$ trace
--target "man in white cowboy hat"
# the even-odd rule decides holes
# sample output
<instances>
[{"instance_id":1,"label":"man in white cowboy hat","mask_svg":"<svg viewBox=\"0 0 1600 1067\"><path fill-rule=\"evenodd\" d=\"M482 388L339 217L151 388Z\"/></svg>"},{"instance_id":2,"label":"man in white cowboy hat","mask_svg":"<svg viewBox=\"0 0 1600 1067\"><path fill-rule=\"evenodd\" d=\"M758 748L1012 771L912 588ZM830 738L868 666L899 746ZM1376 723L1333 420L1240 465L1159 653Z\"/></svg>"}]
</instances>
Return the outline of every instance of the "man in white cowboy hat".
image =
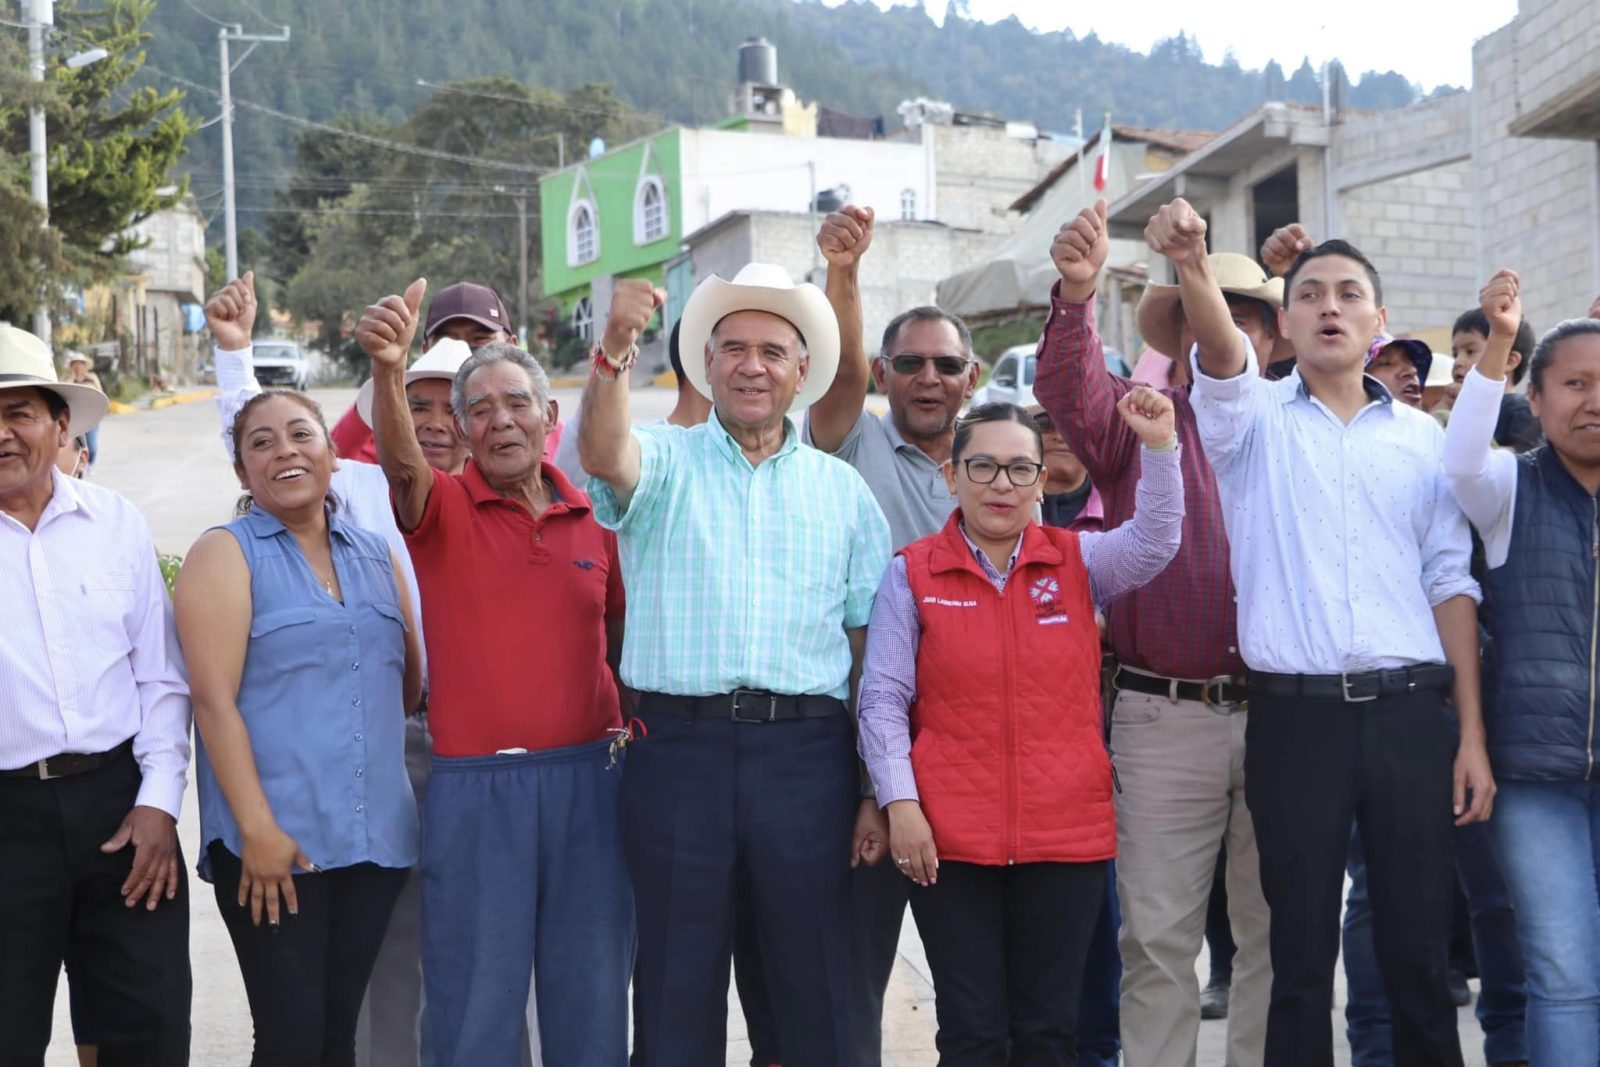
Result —
<instances>
[{"instance_id":1,"label":"man in white cowboy hat","mask_svg":"<svg viewBox=\"0 0 1600 1067\"><path fill-rule=\"evenodd\" d=\"M417 1065L421 1058L420 1031L422 992L420 933L420 874L414 870L397 902L370 981L358 1037L358 1064ZM441 337L405 373L407 401L417 442L430 465L448 473L459 473L467 459L467 448L450 408L451 381L471 350L464 341ZM203 309L214 344L213 355L224 446L232 454L232 419L250 397L262 390L252 367L252 329L258 308L251 271L215 292ZM413 605L421 602L411 558L394 517L388 481L376 463L341 458L330 485L352 523L386 538L401 564ZM431 744L426 704L406 722L406 757L409 776L419 808L425 799L430 771ZM359 391L353 410L366 426L372 422L372 383L370 379ZM423 641L421 606L416 611L419 644Z\"/></svg>"},{"instance_id":2,"label":"man in white cowboy hat","mask_svg":"<svg viewBox=\"0 0 1600 1067\"><path fill-rule=\"evenodd\" d=\"M637 906L640 956L636 973L635 1054L638 1067L701 1067L726 1058L726 994L736 893L748 886L784 1067L837 1067L849 1060L851 1015L848 958L850 863L877 862L886 838L851 839L860 793L853 718L846 705L875 591L889 558L888 525L861 476L845 463L801 444L785 416L825 394L839 359L839 326L824 294L810 284L795 285L781 267L755 263L742 268L732 282L711 276L697 288L683 311L680 342L685 373L714 406L708 422L695 428L630 426L628 391L637 338L665 298L646 282L619 280L586 391L579 447L600 522L617 530L629 603L621 676L641 696L622 795L623 840Z\"/></svg>"},{"instance_id":3,"label":"man in white cowboy hat","mask_svg":"<svg viewBox=\"0 0 1600 1067\"><path fill-rule=\"evenodd\" d=\"M1269 915L1262 892L1243 772L1246 707L1227 535L1215 476L1201 446L1184 356L1190 331L1174 286L1151 285L1139 307L1143 339L1173 360L1174 386L1163 391L1175 401L1186 503L1182 547L1162 576L1107 608L1107 642L1117 660L1110 736L1123 789L1116 795L1118 832L1117 889L1122 916L1119 944L1123 959L1121 1026L1125 1062L1146 1067L1194 1067L1202 1003L1194 965L1203 941L1207 905L1220 851L1226 849L1228 907L1237 948L1231 986L1207 991L1228 1011L1228 1062L1239 1067L1260 1067L1270 992ZM1096 285L1110 249L1103 200L1064 224L1050 249L1059 274L1041 345L1034 393L1085 467L1102 497L1108 529L1131 517L1140 469L1136 439L1122 427L1114 406L1133 384L1107 371L1094 319ZM1221 254L1211 260L1228 281L1228 314L1265 351L1281 347L1272 314L1281 300L1281 285L1245 257Z\"/></svg>"},{"instance_id":4,"label":"man in white cowboy hat","mask_svg":"<svg viewBox=\"0 0 1600 1067\"><path fill-rule=\"evenodd\" d=\"M176 829L190 752L188 692L168 599L148 525L128 502L110 490L67 477L55 466L59 452L107 413L107 398L92 386L58 382L48 347L30 333L0 324L0 602L7 609L0 652L0 944L0 1049L18 1063L44 1062L58 975L69 950L80 961L78 1000L94 1023L101 1064L188 1064L191 978L188 957L188 899Z\"/></svg>"}]
</instances>

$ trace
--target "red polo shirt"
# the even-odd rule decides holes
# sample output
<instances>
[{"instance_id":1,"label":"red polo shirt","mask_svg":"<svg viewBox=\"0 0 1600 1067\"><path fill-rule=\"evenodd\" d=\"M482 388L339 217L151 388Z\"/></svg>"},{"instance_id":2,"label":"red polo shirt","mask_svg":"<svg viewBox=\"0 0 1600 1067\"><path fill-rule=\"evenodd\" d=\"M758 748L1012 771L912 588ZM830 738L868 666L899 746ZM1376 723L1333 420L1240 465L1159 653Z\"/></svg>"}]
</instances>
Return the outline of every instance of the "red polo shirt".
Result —
<instances>
[{"instance_id":1,"label":"red polo shirt","mask_svg":"<svg viewBox=\"0 0 1600 1067\"><path fill-rule=\"evenodd\" d=\"M434 482L421 523L405 535L420 590L429 664L429 722L436 754L449 757L485 755L509 748L546 749L593 741L620 724L618 691L607 663L607 621L623 619L624 597L615 535L594 522L589 499L554 466L545 462L542 475L555 487L558 499L539 518L492 490L472 460L460 476L434 470Z\"/></svg>"}]
</instances>

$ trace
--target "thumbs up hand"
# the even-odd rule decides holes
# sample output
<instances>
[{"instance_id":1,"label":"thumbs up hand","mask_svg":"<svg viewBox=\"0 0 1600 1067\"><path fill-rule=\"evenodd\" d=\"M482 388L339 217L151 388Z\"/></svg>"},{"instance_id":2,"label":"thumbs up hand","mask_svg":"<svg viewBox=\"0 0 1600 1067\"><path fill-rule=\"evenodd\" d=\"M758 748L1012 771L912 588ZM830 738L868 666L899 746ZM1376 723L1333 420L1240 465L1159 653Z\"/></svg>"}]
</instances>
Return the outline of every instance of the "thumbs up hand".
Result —
<instances>
[{"instance_id":1,"label":"thumbs up hand","mask_svg":"<svg viewBox=\"0 0 1600 1067\"><path fill-rule=\"evenodd\" d=\"M1061 227L1051 246L1051 258L1062 278L1060 293L1062 299L1073 302L1083 302L1093 296L1099 274L1109 256L1110 240L1106 223L1107 203L1102 197L1092 208L1086 208Z\"/></svg>"},{"instance_id":2,"label":"thumbs up hand","mask_svg":"<svg viewBox=\"0 0 1600 1067\"><path fill-rule=\"evenodd\" d=\"M404 369L409 349L420 323L419 309L427 288L427 280L419 278L408 287L403 295L390 295L365 309L355 331L356 342L372 361L375 372L379 367Z\"/></svg>"}]
</instances>

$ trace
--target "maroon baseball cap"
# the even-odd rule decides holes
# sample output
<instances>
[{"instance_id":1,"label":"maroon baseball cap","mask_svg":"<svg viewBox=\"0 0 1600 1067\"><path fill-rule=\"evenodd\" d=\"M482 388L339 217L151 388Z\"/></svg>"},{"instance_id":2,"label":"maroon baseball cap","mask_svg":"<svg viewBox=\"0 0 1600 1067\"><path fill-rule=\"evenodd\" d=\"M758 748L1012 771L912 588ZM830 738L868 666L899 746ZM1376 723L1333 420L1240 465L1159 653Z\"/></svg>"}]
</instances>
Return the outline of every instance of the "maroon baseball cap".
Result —
<instances>
[{"instance_id":1,"label":"maroon baseball cap","mask_svg":"<svg viewBox=\"0 0 1600 1067\"><path fill-rule=\"evenodd\" d=\"M503 304L496 292L489 287L467 282L460 282L443 289L434 296L428 307L424 336L430 339L441 325L452 319L468 319L489 329L504 331L509 337L513 332L511 322Z\"/></svg>"}]
</instances>

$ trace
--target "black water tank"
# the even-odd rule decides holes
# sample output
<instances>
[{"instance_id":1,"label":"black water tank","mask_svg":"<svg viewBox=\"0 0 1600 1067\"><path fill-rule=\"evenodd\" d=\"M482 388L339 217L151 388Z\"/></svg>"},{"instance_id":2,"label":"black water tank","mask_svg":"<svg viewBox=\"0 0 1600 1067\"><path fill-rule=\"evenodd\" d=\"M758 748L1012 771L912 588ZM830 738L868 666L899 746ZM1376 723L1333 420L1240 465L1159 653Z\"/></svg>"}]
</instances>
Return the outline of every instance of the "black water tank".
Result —
<instances>
[{"instance_id":1,"label":"black water tank","mask_svg":"<svg viewBox=\"0 0 1600 1067\"><path fill-rule=\"evenodd\" d=\"M777 85L777 55L775 47L764 38L752 38L746 40L740 47L738 53L738 74L740 84L751 83L762 85Z\"/></svg>"}]
</instances>

